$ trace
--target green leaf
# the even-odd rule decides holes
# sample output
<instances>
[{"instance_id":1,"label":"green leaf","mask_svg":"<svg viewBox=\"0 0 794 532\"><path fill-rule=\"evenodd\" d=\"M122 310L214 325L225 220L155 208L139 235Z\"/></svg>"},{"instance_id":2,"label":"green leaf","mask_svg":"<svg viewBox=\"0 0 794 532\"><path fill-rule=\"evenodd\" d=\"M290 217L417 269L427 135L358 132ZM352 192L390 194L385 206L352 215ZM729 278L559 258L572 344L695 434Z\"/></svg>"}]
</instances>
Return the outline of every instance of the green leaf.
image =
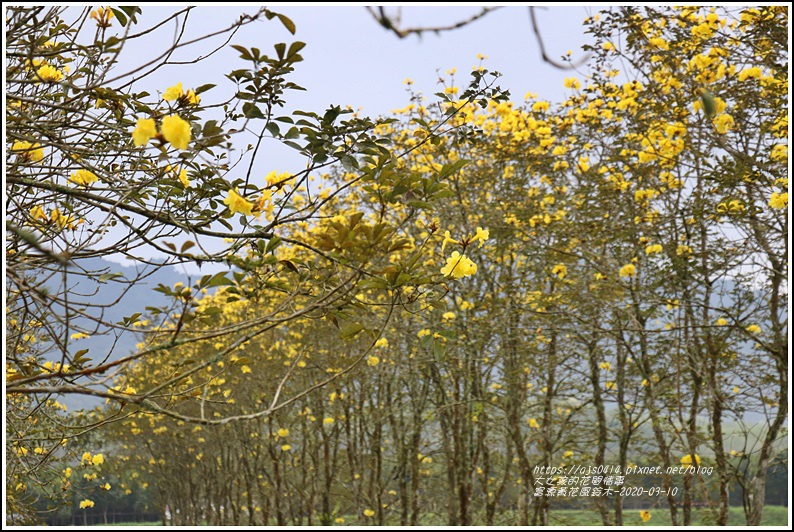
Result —
<instances>
[{"instance_id":1,"label":"green leaf","mask_svg":"<svg viewBox=\"0 0 794 532\"><path fill-rule=\"evenodd\" d=\"M433 205L429 202L416 200L406 201L406 205L413 208L431 210L433 209Z\"/></svg>"},{"instance_id":2,"label":"green leaf","mask_svg":"<svg viewBox=\"0 0 794 532\"><path fill-rule=\"evenodd\" d=\"M241 53L240 57L245 60L253 60L253 57L249 51L244 47L240 45L232 45L230 46L239 52Z\"/></svg>"},{"instance_id":3,"label":"green leaf","mask_svg":"<svg viewBox=\"0 0 794 532\"><path fill-rule=\"evenodd\" d=\"M243 106L242 110L246 118L253 118L264 119L265 117L259 108L254 103L250 102L246 102Z\"/></svg>"},{"instance_id":4,"label":"green leaf","mask_svg":"<svg viewBox=\"0 0 794 532\"><path fill-rule=\"evenodd\" d=\"M279 137L280 135L280 130L277 124L276 123L271 121L266 126L267 131L269 131L273 136L274 137Z\"/></svg>"},{"instance_id":5,"label":"green leaf","mask_svg":"<svg viewBox=\"0 0 794 532\"><path fill-rule=\"evenodd\" d=\"M340 331L340 338L344 340L353 338L364 329L364 325L357 323L351 323L344 326Z\"/></svg>"},{"instance_id":6,"label":"green leaf","mask_svg":"<svg viewBox=\"0 0 794 532\"><path fill-rule=\"evenodd\" d=\"M226 272L219 272L212 277L206 285L208 287L215 287L220 286L231 285L234 283L224 276Z\"/></svg>"},{"instance_id":7,"label":"green leaf","mask_svg":"<svg viewBox=\"0 0 794 532\"><path fill-rule=\"evenodd\" d=\"M436 341L433 346L433 350L435 359L439 363L443 362L446 352L446 346L442 342Z\"/></svg>"},{"instance_id":8,"label":"green leaf","mask_svg":"<svg viewBox=\"0 0 794 532\"><path fill-rule=\"evenodd\" d=\"M198 95L211 89L215 87L217 85L213 84L205 84L196 88L194 91L195 94Z\"/></svg>"},{"instance_id":9,"label":"green leaf","mask_svg":"<svg viewBox=\"0 0 794 532\"><path fill-rule=\"evenodd\" d=\"M121 9L111 8L111 10L116 18L117 18L119 22L122 27L125 27L127 23L127 19L126 15Z\"/></svg>"},{"instance_id":10,"label":"green leaf","mask_svg":"<svg viewBox=\"0 0 794 532\"><path fill-rule=\"evenodd\" d=\"M116 272L112 272L114 273L107 273L100 275L97 279L98 282L103 283L110 280L120 277L124 277L122 273Z\"/></svg>"},{"instance_id":11,"label":"green leaf","mask_svg":"<svg viewBox=\"0 0 794 532\"><path fill-rule=\"evenodd\" d=\"M457 335L454 331L450 330L441 330L437 332L441 336L450 340L456 340L458 336Z\"/></svg>"},{"instance_id":12,"label":"green leaf","mask_svg":"<svg viewBox=\"0 0 794 532\"><path fill-rule=\"evenodd\" d=\"M433 300L429 302L429 305L433 307L434 308L441 310L445 310L447 308L445 303L444 300Z\"/></svg>"},{"instance_id":13,"label":"green leaf","mask_svg":"<svg viewBox=\"0 0 794 532\"><path fill-rule=\"evenodd\" d=\"M286 267L286 268L295 273L299 273L298 269L297 268L291 261L284 259L283 259L278 262L280 263Z\"/></svg>"},{"instance_id":14,"label":"green leaf","mask_svg":"<svg viewBox=\"0 0 794 532\"><path fill-rule=\"evenodd\" d=\"M120 10L124 12L132 23L137 24L137 19L136 15L142 13L141 7L135 6L120 6ZM114 14L116 14L116 10L113 8Z\"/></svg>"},{"instance_id":15,"label":"green leaf","mask_svg":"<svg viewBox=\"0 0 794 532\"><path fill-rule=\"evenodd\" d=\"M307 45L303 42L297 41L291 44L287 53L287 57L290 58L295 55Z\"/></svg>"},{"instance_id":16,"label":"green leaf","mask_svg":"<svg viewBox=\"0 0 794 532\"><path fill-rule=\"evenodd\" d=\"M266 253L270 252L274 250L281 244L282 240L279 236L273 236L268 242L266 247L264 251Z\"/></svg>"},{"instance_id":17,"label":"green leaf","mask_svg":"<svg viewBox=\"0 0 794 532\"><path fill-rule=\"evenodd\" d=\"M704 112L708 118L713 118L716 113L717 106L714 94L710 90L706 89L701 89L701 100Z\"/></svg>"},{"instance_id":18,"label":"green leaf","mask_svg":"<svg viewBox=\"0 0 794 532\"><path fill-rule=\"evenodd\" d=\"M293 21L284 15L282 14L275 14L279 19L287 30L294 35L296 31L296 27Z\"/></svg>"},{"instance_id":19,"label":"green leaf","mask_svg":"<svg viewBox=\"0 0 794 532\"><path fill-rule=\"evenodd\" d=\"M277 53L279 59L284 59L285 54L286 50L286 44L284 43L278 43L274 45L274 47Z\"/></svg>"},{"instance_id":20,"label":"green leaf","mask_svg":"<svg viewBox=\"0 0 794 532\"><path fill-rule=\"evenodd\" d=\"M444 165L441 169L436 176L436 179L441 180L457 172L467 164L471 161L462 159L453 163Z\"/></svg>"}]
</instances>

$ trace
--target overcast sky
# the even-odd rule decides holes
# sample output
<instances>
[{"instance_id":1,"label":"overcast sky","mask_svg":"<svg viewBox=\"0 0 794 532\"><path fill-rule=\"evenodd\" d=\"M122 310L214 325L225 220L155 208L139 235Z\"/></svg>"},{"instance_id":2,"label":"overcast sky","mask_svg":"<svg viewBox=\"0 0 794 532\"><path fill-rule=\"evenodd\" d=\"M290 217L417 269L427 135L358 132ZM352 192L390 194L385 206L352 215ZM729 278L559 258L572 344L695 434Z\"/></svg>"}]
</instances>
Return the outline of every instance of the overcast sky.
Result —
<instances>
[{"instance_id":1,"label":"overcast sky","mask_svg":"<svg viewBox=\"0 0 794 532\"><path fill-rule=\"evenodd\" d=\"M373 115L388 113L392 109L408 104L402 81L410 77L423 92L431 94L437 90L438 73L457 67L459 82L464 83L479 53L489 56L484 66L504 74L502 86L510 89L514 99L520 102L526 92L533 91L545 98L560 100L563 94L562 80L573 73L554 68L542 61L536 40L532 32L527 7L503 7L461 29L442 33L400 39L377 24L364 7L344 7L276 6L271 9L289 16L298 28L294 38L276 20L257 23L242 28L232 43L258 47L265 53L272 52L273 43L299 40L308 44L302 53L305 61L298 64L292 79L309 90L305 93L295 94L289 101L298 107L321 110L330 104L351 105ZM579 57L578 49L589 39L583 33L582 21L593 8L575 7L539 7L536 12L549 56L558 58L570 49ZM243 65L236 51L230 49L196 68L180 65L160 75L184 82L186 87L209 82L208 78L228 72L234 64ZM193 11L188 22L188 38L212 32L231 23L243 12L254 12L254 7L224 7L202 6ZM405 7L403 11L403 26L446 25L464 19L479 11L480 7ZM136 50L136 59L162 49L156 44L166 42L173 34L173 26L166 26L158 33L149 50ZM176 8L145 6L140 25L160 20L163 14ZM202 44L203 49L209 49L211 44ZM187 56L196 55L194 48Z\"/></svg>"},{"instance_id":2,"label":"overcast sky","mask_svg":"<svg viewBox=\"0 0 794 532\"><path fill-rule=\"evenodd\" d=\"M277 20L256 22L242 28L230 43L259 48L264 54L273 54L273 44L280 42L304 41L307 45L301 53L304 58L290 79L308 90L286 94L287 110L301 109L320 113L332 104L349 105L369 116L387 115L392 109L405 107L409 102L404 82L407 77L414 81L413 88L433 98L432 94L442 89L437 80L452 68L457 69L456 84L462 87L468 84L470 70L478 63L477 54L488 56L483 65L490 70L503 73L498 85L510 91L513 102L522 102L527 91L554 102L564 100L563 78L573 76L584 77L569 70L560 70L542 61L537 40L533 33L527 7L502 7L461 29L401 39L378 24L364 7L270 6L271 10L288 15L296 25L297 33L293 37ZM227 48L198 64L169 65L133 85L135 91L147 90L154 95L181 81L185 89L214 82L218 87L203 96L203 103L216 102L233 95L234 84L223 76L230 71L248 66L231 47ZM595 8L573 7L539 7L536 12L547 53L556 60L572 49L574 59L582 59L581 45L590 40L583 32L582 22ZM201 6L190 12L184 42L229 26L243 13L254 13L257 6ZM176 25L169 23L123 51L114 75L127 71L160 55L173 39ZM450 25L480 11L481 7L404 7L402 13L404 27ZM272 145L257 161L257 172L295 170L300 161L292 150ZM134 32L155 25L180 7L144 6ZM215 39L180 49L171 61L190 61L218 46L223 40ZM398 8L388 8L392 14Z\"/></svg>"}]
</instances>

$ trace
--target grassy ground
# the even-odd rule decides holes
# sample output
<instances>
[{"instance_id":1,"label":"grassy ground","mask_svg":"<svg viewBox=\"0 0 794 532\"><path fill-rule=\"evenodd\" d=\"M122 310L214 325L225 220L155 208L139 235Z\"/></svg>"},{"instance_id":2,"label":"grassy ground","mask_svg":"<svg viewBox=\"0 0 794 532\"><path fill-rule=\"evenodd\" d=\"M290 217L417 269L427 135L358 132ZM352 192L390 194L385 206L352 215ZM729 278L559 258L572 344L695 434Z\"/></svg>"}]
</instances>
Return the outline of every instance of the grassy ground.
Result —
<instances>
[{"instance_id":1,"label":"grassy ground","mask_svg":"<svg viewBox=\"0 0 794 532\"><path fill-rule=\"evenodd\" d=\"M159 520L155 522L124 522L105 525L95 525L97 526L120 527L133 527L156 526L162 526L162 524Z\"/></svg>"},{"instance_id":2,"label":"grassy ground","mask_svg":"<svg viewBox=\"0 0 794 532\"><path fill-rule=\"evenodd\" d=\"M558 510L551 513L549 524L553 526L593 526L601 524L600 516L593 510ZM671 526L670 514L667 509L651 509L651 519L646 522L642 521L639 510L624 510L624 526ZM788 526L788 509L781 506L766 506L761 525L766 526ZM696 508L693 512L692 526L706 526L715 524L710 511ZM746 526L746 522L743 509L738 507L731 507L729 511L729 526ZM679 511L679 520L682 517Z\"/></svg>"},{"instance_id":3,"label":"grassy ground","mask_svg":"<svg viewBox=\"0 0 794 532\"><path fill-rule=\"evenodd\" d=\"M602 524L597 512L590 510L556 510L551 513L549 526L597 526ZM666 509L653 509L651 513L651 519L645 523L640 519L640 510L624 510L624 526L671 526L670 516ZM788 526L788 509L781 506L766 506L761 526ZM714 524L709 511L697 508L693 513L693 518L691 526L705 526ZM740 527L745 525L745 518L742 508L732 507L729 514L729 526ZM128 523L117 523L109 526L117 527L130 526L160 526L161 522L152 522L140 523L130 522ZM372 524L359 519L355 516L345 516L345 523L337 526ZM503 513L497 524L502 525L507 525L510 517ZM441 521L432 525L444 525ZM483 523L473 523L478 526ZM431 523L422 523L426 525Z\"/></svg>"}]
</instances>

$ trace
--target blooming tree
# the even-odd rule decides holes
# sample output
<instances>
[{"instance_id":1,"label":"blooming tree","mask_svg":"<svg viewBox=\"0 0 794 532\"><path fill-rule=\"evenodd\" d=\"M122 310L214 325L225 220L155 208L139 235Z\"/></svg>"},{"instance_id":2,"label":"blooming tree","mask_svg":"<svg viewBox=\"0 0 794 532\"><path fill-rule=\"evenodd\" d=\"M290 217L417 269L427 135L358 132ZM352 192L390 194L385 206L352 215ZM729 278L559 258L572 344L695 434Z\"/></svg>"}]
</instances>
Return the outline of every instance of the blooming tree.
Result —
<instances>
[{"instance_id":1,"label":"blooming tree","mask_svg":"<svg viewBox=\"0 0 794 532\"><path fill-rule=\"evenodd\" d=\"M6 369L9 499L15 515L21 515L30 481L50 490L52 476L68 487L70 477L60 471L40 474L53 457L60 455L74 435L127 414L130 407L213 423L203 412L184 414L173 408L176 393L191 396L208 382L202 372L225 361L231 364L238 348L299 318L332 319L345 335L369 330L377 341L378 324L361 325L355 317L362 307L354 297L362 280L387 277L386 282L369 288L391 294L398 279L404 283L418 274L407 267L391 276L378 265L391 254L412 246L395 227L349 210L347 197L363 188L378 190L384 207L412 195L406 222L431 205L440 192L445 169L421 180L396 176L392 168L405 154L392 149L374 121L332 104L325 112L282 112L289 91L303 90L288 78L302 58L303 42L275 43L271 52L232 43L242 26L270 24L294 35L292 20L265 7L243 15L216 31L191 40L185 36L192 7L182 8L152 23L138 7L82 9L59 7L9 7L6 13L6 139L6 290L7 300ZM191 285L157 287L171 304L134 309L117 324L106 319L105 306L92 296L106 285L120 286L122 294L136 288L157 269L185 263L222 265L222 272L203 276ZM200 65L230 46L239 54L233 71L196 87L154 84L154 73L171 65ZM212 352L200 359L174 359L160 381L134 386L125 384L128 373L156 358L166 360L177 347L209 342ZM109 400L117 409L102 419L82 418L78 427L59 414L58 395L87 394ZM296 151L304 162L296 170L262 168L264 145L277 143ZM87 337L118 337L140 333L147 339L134 354L83 347ZM128 67L137 49L146 48L157 29L167 24L176 28L175 36L153 60ZM267 301L259 314L212 330L206 328L239 302ZM135 261L137 274L129 278L110 270L92 271L87 260L112 255ZM473 100L499 96L491 78L478 72L465 96ZM207 42L213 49L184 64L174 59ZM448 119L424 130L426 143L451 127ZM220 288L223 306L199 303L200 296ZM348 169L343 179L330 183L323 176L335 164ZM280 404L275 400L258 414L269 415ZM284 367L282 383L292 374Z\"/></svg>"}]
</instances>

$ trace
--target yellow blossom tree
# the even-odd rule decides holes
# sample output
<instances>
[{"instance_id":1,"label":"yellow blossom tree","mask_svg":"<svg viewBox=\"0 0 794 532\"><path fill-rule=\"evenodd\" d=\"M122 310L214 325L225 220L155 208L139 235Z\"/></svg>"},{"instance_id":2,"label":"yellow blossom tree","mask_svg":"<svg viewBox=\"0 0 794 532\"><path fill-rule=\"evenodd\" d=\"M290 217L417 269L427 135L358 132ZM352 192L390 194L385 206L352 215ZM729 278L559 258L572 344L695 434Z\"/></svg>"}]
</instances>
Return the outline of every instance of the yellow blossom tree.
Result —
<instances>
[{"instance_id":1,"label":"yellow blossom tree","mask_svg":"<svg viewBox=\"0 0 794 532\"><path fill-rule=\"evenodd\" d=\"M289 91L302 89L288 78L302 58L303 42L273 43L270 50L231 44L239 57L231 72L195 87L155 85L152 73L167 66L172 54L203 42L213 43L215 52L193 62L198 65L226 46L241 26L264 23L288 36L296 32L291 19L261 7L192 42L179 33L153 62L121 67L166 22L184 25L194 7L177 9L164 20L153 21L137 7L11 7L6 12L7 171L6 176L6 288L9 325L6 336L6 387L9 406L7 444L20 453L9 453L9 500L21 501L27 478L46 486L46 476L38 473L57 453L57 445L42 447L30 426L44 422L31 415L60 394L90 395L108 400L117 407L104 419L81 418L82 426L71 426L56 416L47 418L54 443L128 413L128 407L186 417L173 408L173 393L193 394L198 373L224 360L231 365L235 350L271 330L301 318L333 320L345 337L366 330L377 335L378 323L362 325L355 315L368 307L354 298L359 283L368 279L386 279L368 289L391 294L396 284L416 280L410 266L387 272L379 265L388 255L411 247L396 228L345 208L346 197L364 187L375 188L395 202L408 191L416 198L407 220L432 204L442 187L442 171L420 183L398 179L392 168L406 154L390 150L375 121L333 105L323 112L281 112ZM167 306L133 309L119 322L108 321L94 294L110 283L131 290L160 268L187 263L219 265L225 271L201 277L193 285L157 288L171 301ZM124 384L133 367L155 357L166 357L178 346L209 342L211 352L202 360L176 362L181 370L162 373L163 380L134 387ZM213 331L203 327L225 310L198 299L222 286L222 305L264 300L267 312ZM294 149L307 162L297 170L280 172L277 182L265 177L271 169L262 169L263 140ZM138 271L131 279L108 269L93 271L88 260L113 255L136 261ZM479 72L465 94L465 98L499 97L492 78ZM115 347L120 336L141 333L148 339L136 353L122 353ZM450 128L449 119L425 129L426 142ZM338 181L325 181L323 173L336 164L349 171ZM91 336L110 338L108 349L83 348ZM232 97L214 97L224 81L232 90ZM187 416L204 423L215 422L199 411ZM240 363L241 374L255 374L252 365ZM287 380L292 372L282 365L282 377Z\"/></svg>"}]
</instances>

